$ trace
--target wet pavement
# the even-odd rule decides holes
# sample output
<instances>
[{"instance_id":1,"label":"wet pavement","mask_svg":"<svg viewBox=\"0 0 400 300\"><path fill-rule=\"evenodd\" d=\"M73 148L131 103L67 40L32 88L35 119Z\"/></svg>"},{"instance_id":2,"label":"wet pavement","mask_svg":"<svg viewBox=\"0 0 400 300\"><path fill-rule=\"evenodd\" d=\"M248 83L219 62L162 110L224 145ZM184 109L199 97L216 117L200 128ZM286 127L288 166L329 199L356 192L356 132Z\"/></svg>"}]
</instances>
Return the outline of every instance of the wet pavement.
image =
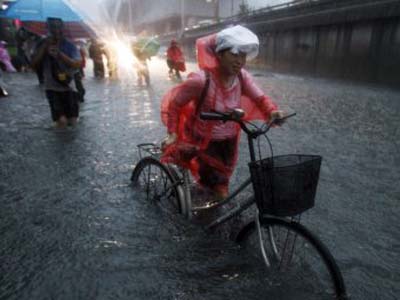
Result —
<instances>
[{"instance_id":1,"label":"wet pavement","mask_svg":"<svg viewBox=\"0 0 400 300\"><path fill-rule=\"evenodd\" d=\"M171 219L140 198L129 185L130 172L138 159L136 143L158 141L166 134L159 117L160 96L174 84L167 79L165 63L155 59L151 63L152 88L138 87L134 78L117 81L93 79L89 69L84 83L87 89L86 101L81 105L81 118L78 127L64 130L52 129L48 104L33 74L6 74L5 79L11 97L0 99L0 299L298 299L293 292L277 297L265 284L257 270L250 268L246 254L234 243L216 234L210 234L178 217ZM280 104L296 111L298 115L284 126L270 133L276 154L293 153L318 154L324 156L315 208L303 216L303 222L323 240L332 252L342 270L351 299L397 299L400 294L400 225L398 221L400 214L400 91L374 86L253 71L254 78L266 92ZM232 186L247 177L247 154L243 140L239 163L232 180Z\"/></svg>"}]
</instances>

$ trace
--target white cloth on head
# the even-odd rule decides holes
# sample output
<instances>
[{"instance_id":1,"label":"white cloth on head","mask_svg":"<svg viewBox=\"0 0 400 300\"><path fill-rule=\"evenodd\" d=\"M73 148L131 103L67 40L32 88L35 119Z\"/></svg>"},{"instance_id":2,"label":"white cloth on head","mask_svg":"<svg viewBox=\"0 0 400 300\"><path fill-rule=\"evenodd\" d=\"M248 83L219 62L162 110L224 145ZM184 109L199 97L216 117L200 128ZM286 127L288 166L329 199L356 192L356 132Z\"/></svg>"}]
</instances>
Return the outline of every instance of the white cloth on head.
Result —
<instances>
[{"instance_id":1,"label":"white cloth on head","mask_svg":"<svg viewBox=\"0 0 400 300\"><path fill-rule=\"evenodd\" d=\"M230 52L237 54L240 52L247 54L247 59L249 60L255 58L258 54L259 44L259 40L257 36L253 32L246 28L239 25L238 25L225 29L217 33L216 40L216 53L223 50L230 49Z\"/></svg>"}]
</instances>

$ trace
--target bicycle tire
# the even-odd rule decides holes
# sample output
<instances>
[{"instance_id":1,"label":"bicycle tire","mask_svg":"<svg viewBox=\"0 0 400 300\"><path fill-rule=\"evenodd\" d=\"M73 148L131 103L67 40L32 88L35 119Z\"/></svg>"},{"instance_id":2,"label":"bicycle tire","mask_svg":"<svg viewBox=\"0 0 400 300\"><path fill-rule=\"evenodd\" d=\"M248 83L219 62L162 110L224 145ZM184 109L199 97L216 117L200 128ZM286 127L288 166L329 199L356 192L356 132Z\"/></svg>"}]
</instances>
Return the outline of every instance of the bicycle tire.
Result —
<instances>
[{"instance_id":1,"label":"bicycle tire","mask_svg":"<svg viewBox=\"0 0 400 300\"><path fill-rule=\"evenodd\" d=\"M173 169L169 168L153 157L145 157L138 162L131 175L131 180L134 186L139 190L145 193L147 200L153 201L159 205L164 210L166 210L171 213L184 213L184 200L183 189Z\"/></svg>"},{"instance_id":2,"label":"bicycle tire","mask_svg":"<svg viewBox=\"0 0 400 300\"><path fill-rule=\"evenodd\" d=\"M250 223L242 229L236 240L248 249L250 254L256 256L259 261L260 255L267 267L267 278L272 287L278 285L282 293L289 294L294 293L296 299L336 299L343 300L348 299L342 275L336 262L326 246L312 233L304 226L296 222L274 217L268 217L262 219L259 224L260 230L256 230L258 226L256 220ZM259 241L262 240L263 250ZM286 296L281 296L282 300ZM253 249L257 249L256 253ZM288 299L292 299L289 295Z\"/></svg>"}]
</instances>

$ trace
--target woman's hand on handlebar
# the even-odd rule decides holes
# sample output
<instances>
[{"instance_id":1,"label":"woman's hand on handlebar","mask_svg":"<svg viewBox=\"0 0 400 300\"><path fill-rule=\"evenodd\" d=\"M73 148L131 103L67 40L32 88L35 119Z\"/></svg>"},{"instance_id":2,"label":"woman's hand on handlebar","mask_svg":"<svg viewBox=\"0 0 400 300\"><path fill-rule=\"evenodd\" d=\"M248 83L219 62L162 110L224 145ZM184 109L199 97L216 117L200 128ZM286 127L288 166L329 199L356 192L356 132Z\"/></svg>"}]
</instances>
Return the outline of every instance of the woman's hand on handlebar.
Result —
<instances>
[{"instance_id":1,"label":"woman's hand on handlebar","mask_svg":"<svg viewBox=\"0 0 400 300\"><path fill-rule=\"evenodd\" d=\"M285 118L284 118L286 114L284 111L280 110L274 110L272 111L271 111L269 119L272 127L280 126L285 122Z\"/></svg>"},{"instance_id":2,"label":"woman's hand on handlebar","mask_svg":"<svg viewBox=\"0 0 400 300\"><path fill-rule=\"evenodd\" d=\"M163 149L168 146L172 144L177 140L177 136L176 133L169 133L165 139L161 142L161 148Z\"/></svg>"}]
</instances>

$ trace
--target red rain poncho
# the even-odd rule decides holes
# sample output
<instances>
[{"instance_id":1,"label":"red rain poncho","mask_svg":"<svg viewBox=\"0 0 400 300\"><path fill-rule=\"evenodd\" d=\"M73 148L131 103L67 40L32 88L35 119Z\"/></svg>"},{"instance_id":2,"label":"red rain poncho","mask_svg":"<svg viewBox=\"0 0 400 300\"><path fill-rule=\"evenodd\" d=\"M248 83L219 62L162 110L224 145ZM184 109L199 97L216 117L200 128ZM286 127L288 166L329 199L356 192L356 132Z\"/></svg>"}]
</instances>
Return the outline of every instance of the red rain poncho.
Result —
<instances>
[{"instance_id":1,"label":"red rain poncho","mask_svg":"<svg viewBox=\"0 0 400 300\"><path fill-rule=\"evenodd\" d=\"M172 42L170 46L167 51L167 59L171 61L175 67L177 69L182 72L183 72L186 70L184 57L183 54L183 53L179 47L176 43L177 42Z\"/></svg>"},{"instance_id":2,"label":"red rain poncho","mask_svg":"<svg viewBox=\"0 0 400 300\"><path fill-rule=\"evenodd\" d=\"M215 183L206 187L218 192L227 193L229 180L237 161L238 145L240 133L240 127L234 122L206 121L199 119L199 111L208 112L213 110L222 111L229 111L235 108L241 108L246 112L245 119L250 120L260 119L267 121L271 112L278 107L257 87L249 73L242 69L241 73L230 88L223 87L218 78L218 61L214 53L215 45L215 34L197 40L196 45L198 53L198 65L203 70L189 74L188 79L168 92L163 98L161 109L161 118L169 133L177 133L177 141L164 149L161 161L167 163L172 163L189 169L196 180L206 185L201 179L201 170L213 170L216 174L212 179ZM230 154L220 153L216 156L214 142L223 141L229 140L233 147L229 143L219 148L222 152L225 147ZM200 109L199 102L206 83L206 71L209 75L209 84ZM214 150L210 151L211 143ZM203 165L207 165L208 168L204 169ZM224 156L230 156L226 160Z\"/></svg>"}]
</instances>

